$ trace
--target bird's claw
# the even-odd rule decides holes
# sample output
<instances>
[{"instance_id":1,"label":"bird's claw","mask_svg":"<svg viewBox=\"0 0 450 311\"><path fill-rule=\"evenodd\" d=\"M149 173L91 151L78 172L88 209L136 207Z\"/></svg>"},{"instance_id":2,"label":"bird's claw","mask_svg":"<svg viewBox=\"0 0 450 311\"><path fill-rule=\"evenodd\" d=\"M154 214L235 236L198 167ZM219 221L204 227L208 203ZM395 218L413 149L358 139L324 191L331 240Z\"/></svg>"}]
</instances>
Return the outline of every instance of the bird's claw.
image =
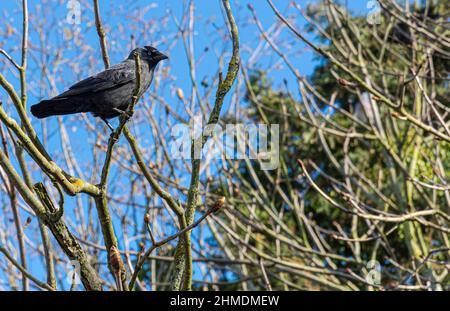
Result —
<instances>
[{"instance_id":1,"label":"bird's claw","mask_svg":"<svg viewBox=\"0 0 450 311\"><path fill-rule=\"evenodd\" d=\"M123 117L129 117L129 116L128 112L117 108L113 108L114 111L118 113Z\"/></svg>"},{"instance_id":2,"label":"bird's claw","mask_svg":"<svg viewBox=\"0 0 450 311\"><path fill-rule=\"evenodd\" d=\"M106 125L108 126L112 133L114 133L114 129L108 121L104 118L102 118L102 121L105 122Z\"/></svg>"}]
</instances>

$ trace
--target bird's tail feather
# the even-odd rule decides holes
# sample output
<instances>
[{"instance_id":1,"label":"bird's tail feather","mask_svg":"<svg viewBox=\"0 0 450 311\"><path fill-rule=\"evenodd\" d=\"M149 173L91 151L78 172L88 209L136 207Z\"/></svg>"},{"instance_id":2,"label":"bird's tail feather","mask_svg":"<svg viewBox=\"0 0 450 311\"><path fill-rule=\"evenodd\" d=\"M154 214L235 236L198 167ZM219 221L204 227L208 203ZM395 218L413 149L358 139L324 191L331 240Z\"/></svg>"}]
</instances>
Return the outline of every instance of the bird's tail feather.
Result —
<instances>
[{"instance_id":1,"label":"bird's tail feather","mask_svg":"<svg viewBox=\"0 0 450 311\"><path fill-rule=\"evenodd\" d=\"M68 98L55 98L48 100L44 100L30 107L30 112L31 110L32 115L38 118L45 118L50 116L59 115L64 115L71 114L79 112L84 112L81 106L74 99Z\"/></svg>"}]
</instances>

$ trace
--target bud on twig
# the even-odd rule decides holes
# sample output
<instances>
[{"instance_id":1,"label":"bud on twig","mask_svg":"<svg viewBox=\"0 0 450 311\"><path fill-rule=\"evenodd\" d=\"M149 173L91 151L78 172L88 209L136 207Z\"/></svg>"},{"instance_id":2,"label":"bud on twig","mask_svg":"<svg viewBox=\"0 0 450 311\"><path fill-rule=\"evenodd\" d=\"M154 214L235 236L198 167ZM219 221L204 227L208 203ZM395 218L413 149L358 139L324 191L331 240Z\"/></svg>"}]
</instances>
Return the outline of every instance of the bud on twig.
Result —
<instances>
[{"instance_id":1,"label":"bud on twig","mask_svg":"<svg viewBox=\"0 0 450 311\"><path fill-rule=\"evenodd\" d=\"M139 247L140 251L144 251L143 250L145 246L145 245L142 241L140 242L139 243Z\"/></svg>"},{"instance_id":2,"label":"bud on twig","mask_svg":"<svg viewBox=\"0 0 450 311\"><path fill-rule=\"evenodd\" d=\"M118 292L123 290L122 277L122 271L126 270L125 269L124 266L119 250L113 245L110 249L109 260L109 264L112 271L115 277L116 284Z\"/></svg>"},{"instance_id":3,"label":"bud on twig","mask_svg":"<svg viewBox=\"0 0 450 311\"><path fill-rule=\"evenodd\" d=\"M33 219L29 216L28 216L24 225L24 229L29 226L32 220Z\"/></svg>"},{"instance_id":4,"label":"bud on twig","mask_svg":"<svg viewBox=\"0 0 450 311\"><path fill-rule=\"evenodd\" d=\"M341 86L348 87L352 87L356 86L356 84L348 81L342 78L338 78L337 81Z\"/></svg>"},{"instance_id":5,"label":"bud on twig","mask_svg":"<svg viewBox=\"0 0 450 311\"><path fill-rule=\"evenodd\" d=\"M221 197L215 202L213 208L212 206L212 211L215 212L216 212L224 206L225 202L225 200L226 200L224 196Z\"/></svg>"},{"instance_id":6,"label":"bud on twig","mask_svg":"<svg viewBox=\"0 0 450 311\"><path fill-rule=\"evenodd\" d=\"M114 271L118 272L124 269L123 264L119 250L114 246L113 245L110 249L110 256L109 254L110 264L111 266Z\"/></svg>"},{"instance_id":7,"label":"bud on twig","mask_svg":"<svg viewBox=\"0 0 450 311\"><path fill-rule=\"evenodd\" d=\"M151 218L150 214L146 213L144 217L144 220L147 225L150 221L151 219Z\"/></svg>"},{"instance_id":8,"label":"bud on twig","mask_svg":"<svg viewBox=\"0 0 450 311\"><path fill-rule=\"evenodd\" d=\"M182 101L184 101L184 93L182 89L181 88L177 88L177 92L176 90L178 98Z\"/></svg>"}]
</instances>

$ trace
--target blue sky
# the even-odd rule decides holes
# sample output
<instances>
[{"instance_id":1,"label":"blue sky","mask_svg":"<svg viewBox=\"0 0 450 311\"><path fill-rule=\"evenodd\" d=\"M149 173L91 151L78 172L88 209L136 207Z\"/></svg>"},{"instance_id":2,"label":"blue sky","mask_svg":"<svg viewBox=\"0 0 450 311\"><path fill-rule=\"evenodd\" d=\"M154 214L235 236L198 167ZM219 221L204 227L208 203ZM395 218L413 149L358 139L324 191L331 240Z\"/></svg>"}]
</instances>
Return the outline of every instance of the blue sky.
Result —
<instances>
[{"instance_id":1,"label":"blue sky","mask_svg":"<svg viewBox=\"0 0 450 311\"><path fill-rule=\"evenodd\" d=\"M86 30L81 45L72 44L65 38L64 28L70 28L65 21L67 13L67 0L49 0L45 1L29 0L31 54L29 62L28 84L36 90L29 94L28 101L29 105L49 96L55 91L60 92L78 80L102 69L98 38L92 23L94 19L91 1L79 0L83 10L81 27ZM133 34L138 45L154 45L171 56L168 65L170 69L169 74L173 76L172 85L163 85L159 92L170 102L174 102L174 89L180 88L188 95L191 87L189 71L183 44L180 39L171 47L172 39L166 36L177 28L171 19L164 21L168 13L181 21L185 7L181 0L153 1L146 0L126 1L100 0L102 18L107 34L107 38L112 64L120 62L126 57L130 47L129 36ZM207 46L209 49L197 69L197 84L204 78L210 81L214 79L218 66L217 54L221 54L223 48L230 50L230 45L225 45L218 34L225 29L219 0L197 0L195 14L197 18L195 26L195 54L198 58ZM256 1L231 1L236 20L240 25L240 35L242 59L245 66L252 49L256 48L260 34L255 25L250 22L250 14L246 4L252 3L265 29L269 28L277 19L265 0ZM41 39L33 28L42 18L57 24L56 30L49 33L46 42L48 46L67 44L64 56L71 58L73 67L66 64L61 65L57 77L56 90L52 90L47 80L43 80L38 69L40 57L39 48ZM0 47L6 50L16 61L20 61L20 35L22 19L20 1L0 1L0 33L6 32L9 26L17 30L16 40L5 40L0 35ZM304 75L310 74L316 64L312 53L307 50L304 45L297 41L292 50L287 51L294 66ZM91 149L85 147L85 141L93 138L85 128L72 131L70 125L68 129L72 143L73 153L80 159L91 159ZM296 83L287 71L281 62L279 68L269 71L268 76L279 86L285 77L291 85ZM359 13L367 12L367 0L348 1L351 11ZM261 59L253 67L258 68L269 68L280 59L273 55ZM2 73L11 81L15 88L19 90L17 79L10 67L0 66ZM41 277L43 276L42 263L37 261L29 258L29 270ZM143 25L134 25L131 20L131 16L141 16L148 27L153 27L149 33L143 33ZM60 138L56 135L48 141L48 149L52 152L61 148ZM290 1L274 0L274 4L284 13L290 13L292 9L287 7ZM295 42L293 35L284 29L279 38L279 42ZM66 217L71 217L70 206L76 204L75 199L67 198ZM89 58L94 58L93 72L84 72ZM47 123L54 129L58 126L55 117ZM95 49L83 53L83 44L87 44ZM7 102L6 93L0 89L0 100ZM296 1L304 7L315 1ZM122 236L119 224L115 223L120 241ZM119 36L118 27L120 23L126 28ZM40 121L32 120L40 134ZM149 11L142 10L150 3L155 3ZM301 29L305 21L299 20L296 25ZM64 122L68 124L73 117L63 117ZM37 180L43 178L39 173L32 176ZM224 108L226 112L229 100L228 96ZM27 215L22 210L23 222ZM116 176L113 170L111 178ZM84 173L89 174L89 168ZM41 5L40 9L35 5ZM101 128L101 124L96 125Z\"/></svg>"}]
</instances>

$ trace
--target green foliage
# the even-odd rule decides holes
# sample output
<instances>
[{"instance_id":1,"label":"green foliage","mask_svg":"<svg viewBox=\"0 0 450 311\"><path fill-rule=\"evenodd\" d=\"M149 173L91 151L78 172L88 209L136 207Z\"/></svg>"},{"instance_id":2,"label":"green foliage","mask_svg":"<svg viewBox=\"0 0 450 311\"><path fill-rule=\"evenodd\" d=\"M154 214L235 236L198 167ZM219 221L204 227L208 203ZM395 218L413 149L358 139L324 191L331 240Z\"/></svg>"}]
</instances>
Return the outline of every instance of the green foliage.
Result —
<instances>
[{"instance_id":1,"label":"green foliage","mask_svg":"<svg viewBox=\"0 0 450 311\"><path fill-rule=\"evenodd\" d=\"M404 273L397 265L410 266L412 257L424 256L431 247L444 247L449 235L416 222L378 223L355 217L350 211L355 211L357 205L369 211L399 215L423 209L431 204L448 214L447 201L443 192L424 187L419 191L412 185L409 173L419 179L438 183L434 158L439 158L444 171L450 171L450 150L447 142L437 141L398 116L395 111L375 101L381 124L387 132L385 142L374 134L376 126L364 120L364 126L355 122L345 114L330 108L321 98L328 100L335 96L335 104L354 116L362 90L357 88L350 76L332 65L328 60L321 58L309 80L320 96L297 99L286 89L277 89L264 71L251 71L246 96L248 107L246 117L252 123L279 124L281 129L280 146L280 167L273 171L255 170L245 162L241 163L235 181L240 194L228 193L229 198L234 200L234 212L254 227L277 228L274 214L278 215L288 230L287 239L294 239L309 249L314 249L314 241L308 234L305 221L292 206L294 201L301 202L302 212L325 242L327 251L350 260L333 261L341 272L348 268L359 272L363 264L374 258L383 263L383 284L397 284ZM341 46L345 39L340 27L351 29L360 35L349 37L356 48L362 50L374 87L397 103L402 101L405 108L410 111L424 106L416 83L404 83L411 75L412 62L427 62L425 44L417 47L413 55L410 46L398 42L391 36L384 36L391 19L386 14L381 25L374 28L361 17L349 17L352 21L342 26L328 22L321 5L310 7L308 13L333 37L332 41L317 32L317 39L325 50L346 62L335 43ZM267 254L303 264L311 264L308 254L294 249L285 243L278 244L276 237L262 229L248 243ZM432 56L435 79L433 87L437 101L448 102L448 75L449 59L435 52ZM318 193L302 175L298 159L303 161L315 184L329 197L347 210L339 209ZM282 276L299 287L314 289L327 287L294 275ZM336 232L349 236L382 236L358 243L333 238ZM349 139L330 131L319 130L320 125L341 133L357 133L362 137ZM360 77L364 77L363 67L354 62L348 66ZM422 73L423 88L429 89L428 70ZM282 288L283 284L278 277L271 277L272 286ZM234 228L239 236L246 237L248 227ZM446 14L444 6L434 7L433 12L441 16ZM321 123L315 125L306 110L307 106ZM427 266L429 276L442 270L438 267ZM345 195L349 195L348 184L352 187L354 206ZM249 213L248 201L257 206ZM308 25L307 29L314 34L315 25ZM352 164L345 173L348 158ZM339 77L349 84L339 82ZM236 245L228 245L237 251ZM259 258L255 250L254 258Z\"/></svg>"}]
</instances>

